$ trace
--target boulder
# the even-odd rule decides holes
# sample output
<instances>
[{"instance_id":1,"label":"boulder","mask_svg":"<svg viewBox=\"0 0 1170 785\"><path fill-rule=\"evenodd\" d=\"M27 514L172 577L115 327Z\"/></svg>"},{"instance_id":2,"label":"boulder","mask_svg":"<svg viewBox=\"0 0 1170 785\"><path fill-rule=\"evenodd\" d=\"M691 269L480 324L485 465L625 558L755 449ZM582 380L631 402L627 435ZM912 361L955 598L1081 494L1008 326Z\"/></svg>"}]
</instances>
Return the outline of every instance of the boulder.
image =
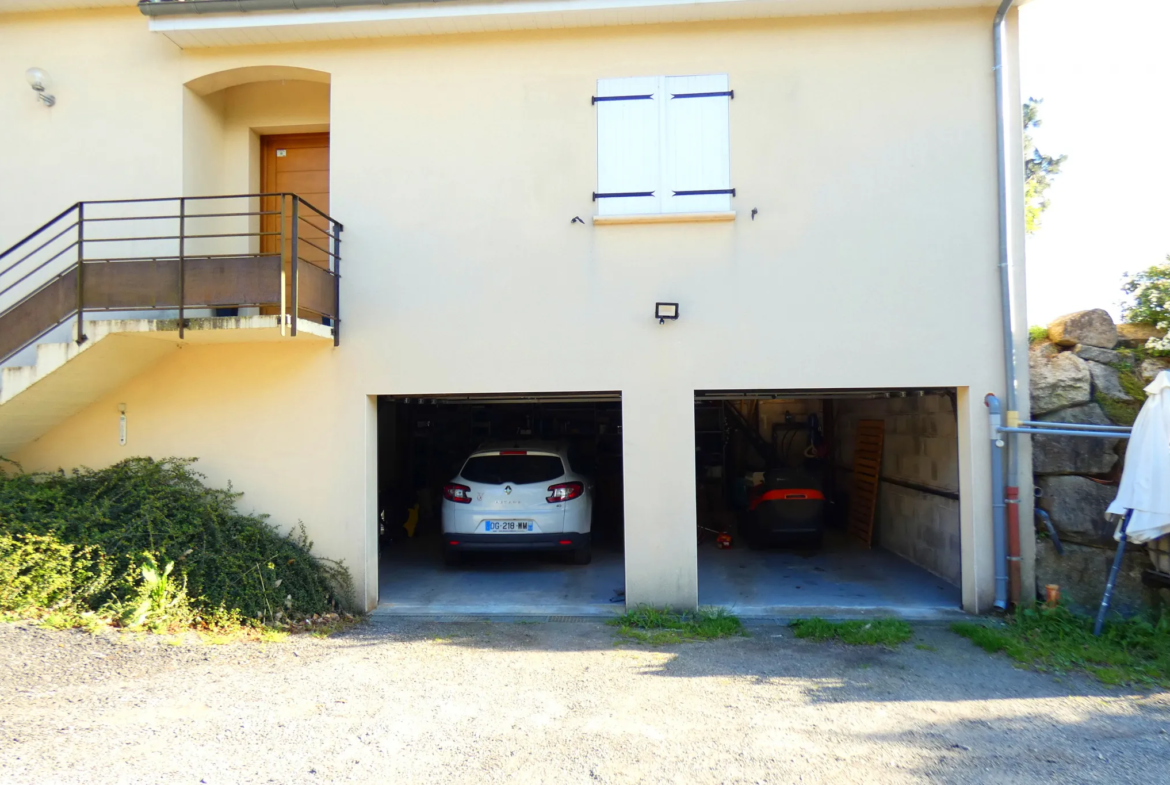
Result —
<instances>
[{"instance_id":1,"label":"boulder","mask_svg":"<svg viewBox=\"0 0 1170 785\"><path fill-rule=\"evenodd\" d=\"M1029 351L1029 360L1031 383L1031 409L1033 416L1091 402L1091 376L1086 362L1071 352L1063 352L1049 357L1042 351Z\"/></svg>"},{"instance_id":2,"label":"boulder","mask_svg":"<svg viewBox=\"0 0 1170 785\"><path fill-rule=\"evenodd\" d=\"M1119 337L1119 345L1128 348L1143 348L1150 338L1159 338L1164 337L1165 331L1159 329L1153 325L1145 324L1121 324L1116 327Z\"/></svg>"},{"instance_id":3,"label":"boulder","mask_svg":"<svg viewBox=\"0 0 1170 785\"><path fill-rule=\"evenodd\" d=\"M1048 336L1050 341L1063 346L1073 346L1080 344L1102 348L1111 349L1117 344L1118 336L1117 329L1109 313L1102 309L1094 309L1074 313L1059 317L1048 326Z\"/></svg>"},{"instance_id":4,"label":"boulder","mask_svg":"<svg viewBox=\"0 0 1170 785\"><path fill-rule=\"evenodd\" d=\"M1032 436L1034 474L1103 474L1109 472L1119 459L1115 451L1118 440L1056 436ZM1037 417L1040 421L1082 424L1113 425L1096 402Z\"/></svg>"},{"instance_id":5,"label":"boulder","mask_svg":"<svg viewBox=\"0 0 1170 785\"><path fill-rule=\"evenodd\" d=\"M1154 540L1146 544L1148 554L1153 562L1154 569L1165 574L1170 574L1170 534Z\"/></svg>"},{"instance_id":6,"label":"boulder","mask_svg":"<svg viewBox=\"0 0 1170 785\"><path fill-rule=\"evenodd\" d=\"M1083 359L1108 365L1112 365L1122 361L1122 356L1119 352L1102 348L1078 344L1073 350L1075 354Z\"/></svg>"},{"instance_id":7,"label":"boulder","mask_svg":"<svg viewBox=\"0 0 1170 785\"><path fill-rule=\"evenodd\" d=\"M1147 358L1142 361L1139 370L1141 376L1146 383L1151 382L1162 370L1170 370L1170 358Z\"/></svg>"},{"instance_id":8,"label":"boulder","mask_svg":"<svg viewBox=\"0 0 1170 785\"><path fill-rule=\"evenodd\" d=\"M1102 484L1085 477L1075 476L1047 476L1038 478L1036 483L1041 492L1038 505L1050 514L1053 523L1063 540L1092 545L1110 545L1117 523L1105 520L1105 510L1115 497L1118 490L1116 486Z\"/></svg>"},{"instance_id":9,"label":"boulder","mask_svg":"<svg viewBox=\"0 0 1170 785\"><path fill-rule=\"evenodd\" d=\"M1047 359L1057 355L1061 352L1061 348L1055 344L1046 341L1044 342L1031 345L1029 350L1030 355L1034 354L1042 358Z\"/></svg>"},{"instance_id":10,"label":"boulder","mask_svg":"<svg viewBox=\"0 0 1170 785\"><path fill-rule=\"evenodd\" d=\"M1038 596L1042 598L1046 584L1059 584L1063 602L1075 611L1094 616L1100 604L1116 549L1093 547L1063 542L1064 556L1058 554L1051 540L1041 537L1037 542L1035 570ZM1145 549L1130 546L1126 552L1111 599L1110 610L1125 616L1142 614L1158 604L1157 593L1142 584L1142 574L1152 566Z\"/></svg>"},{"instance_id":11,"label":"boulder","mask_svg":"<svg viewBox=\"0 0 1170 785\"><path fill-rule=\"evenodd\" d=\"M1118 370L1108 365L1093 361L1086 361L1088 367L1095 392L1108 398L1119 401L1130 402L1134 400L1121 386Z\"/></svg>"}]
</instances>

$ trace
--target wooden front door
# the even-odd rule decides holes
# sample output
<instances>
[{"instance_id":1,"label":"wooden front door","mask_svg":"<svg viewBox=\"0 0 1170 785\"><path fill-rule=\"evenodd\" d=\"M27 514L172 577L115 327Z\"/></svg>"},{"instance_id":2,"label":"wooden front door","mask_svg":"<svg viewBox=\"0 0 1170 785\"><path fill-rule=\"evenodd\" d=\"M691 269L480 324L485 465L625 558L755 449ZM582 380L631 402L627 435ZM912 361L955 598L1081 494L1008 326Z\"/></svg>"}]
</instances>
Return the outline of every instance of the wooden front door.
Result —
<instances>
[{"instance_id":1,"label":"wooden front door","mask_svg":"<svg viewBox=\"0 0 1170 785\"><path fill-rule=\"evenodd\" d=\"M268 135L261 137L261 188L263 193L294 193L327 215L329 211L329 132L304 134ZM298 233L298 256L301 263L311 263L329 270L332 266L327 251L332 249L332 241L327 235L328 223L315 212L302 204L299 208ZM289 280L291 262L292 200L286 202L285 215L262 215L261 231L274 233L261 236L261 253L278 253L281 248L281 233L283 225L285 280ZM279 198L263 199L262 210L276 212L282 208ZM278 313L280 308L264 308L262 313Z\"/></svg>"}]
</instances>

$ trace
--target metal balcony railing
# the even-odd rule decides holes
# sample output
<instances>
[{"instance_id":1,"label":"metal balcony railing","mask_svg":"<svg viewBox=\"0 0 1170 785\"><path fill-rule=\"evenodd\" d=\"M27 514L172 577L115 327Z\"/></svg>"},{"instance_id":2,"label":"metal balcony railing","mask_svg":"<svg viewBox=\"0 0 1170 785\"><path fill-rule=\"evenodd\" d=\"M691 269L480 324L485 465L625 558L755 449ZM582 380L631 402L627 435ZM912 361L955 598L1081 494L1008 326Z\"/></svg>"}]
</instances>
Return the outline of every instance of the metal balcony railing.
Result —
<instances>
[{"instance_id":1,"label":"metal balcony railing","mask_svg":"<svg viewBox=\"0 0 1170 785\"><path fill-rule=\"evenodd\" d=\"M84 318L94 312L159 311L177 319L180 338L188 326L188 319L229 309L255 308L295 336L298 318L314 319L331 326L335 345L340 341L339 291L342 224L293 193L258 194L78 202L0 255L0 362L8 358L75 316L78 342L84 342Z\"/></svg>"}]
</instances>

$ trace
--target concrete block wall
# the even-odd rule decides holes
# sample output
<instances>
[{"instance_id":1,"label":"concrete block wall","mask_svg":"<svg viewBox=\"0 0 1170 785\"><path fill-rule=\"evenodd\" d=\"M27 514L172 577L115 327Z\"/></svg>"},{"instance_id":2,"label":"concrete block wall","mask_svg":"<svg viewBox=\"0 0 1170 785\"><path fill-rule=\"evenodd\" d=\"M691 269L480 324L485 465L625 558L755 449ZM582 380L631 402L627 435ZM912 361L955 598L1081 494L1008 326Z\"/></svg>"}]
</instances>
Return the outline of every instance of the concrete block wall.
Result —
<instances>
[{"instance_id":1,"label":"concrete block wall","mask_svg":"<svg viewBox=\"0 0 1170 785\"><path fill-rule=\"evenodd\" d=\"M853 457L858 421L868 419L879 419L885 421L885 435L880 486L875 527L875 541L878 546L895 553L955 585L961 582L959 500L896 484L890 481L900 481L940 492L957 494L959 486L958 443L956 415L950 398L942 394L899 398L836 401L836 451L840 488L851 488Z\"/></svg>"}]
</instances>

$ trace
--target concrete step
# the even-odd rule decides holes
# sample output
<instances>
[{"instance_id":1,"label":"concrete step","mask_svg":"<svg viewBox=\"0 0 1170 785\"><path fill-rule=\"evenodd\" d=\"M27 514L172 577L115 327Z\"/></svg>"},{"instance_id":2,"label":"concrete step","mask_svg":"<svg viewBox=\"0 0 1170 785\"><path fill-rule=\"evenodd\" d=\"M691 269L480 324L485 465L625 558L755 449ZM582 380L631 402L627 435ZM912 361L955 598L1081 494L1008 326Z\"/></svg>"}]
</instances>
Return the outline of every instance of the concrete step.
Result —
<instances>
[{"instance_id":1,"label":"concrete step","mask_svg":"<svg viewBox=\"0 0 1170 785\"><path fill-rule=\"evenodd\" d=\"M90 341L79 345L74 341L36 344L36 354L34 366L12 366L0 370L0 405L14 397L42 378L56 370L88 348Z\"/></svg>"}]
</instances>

